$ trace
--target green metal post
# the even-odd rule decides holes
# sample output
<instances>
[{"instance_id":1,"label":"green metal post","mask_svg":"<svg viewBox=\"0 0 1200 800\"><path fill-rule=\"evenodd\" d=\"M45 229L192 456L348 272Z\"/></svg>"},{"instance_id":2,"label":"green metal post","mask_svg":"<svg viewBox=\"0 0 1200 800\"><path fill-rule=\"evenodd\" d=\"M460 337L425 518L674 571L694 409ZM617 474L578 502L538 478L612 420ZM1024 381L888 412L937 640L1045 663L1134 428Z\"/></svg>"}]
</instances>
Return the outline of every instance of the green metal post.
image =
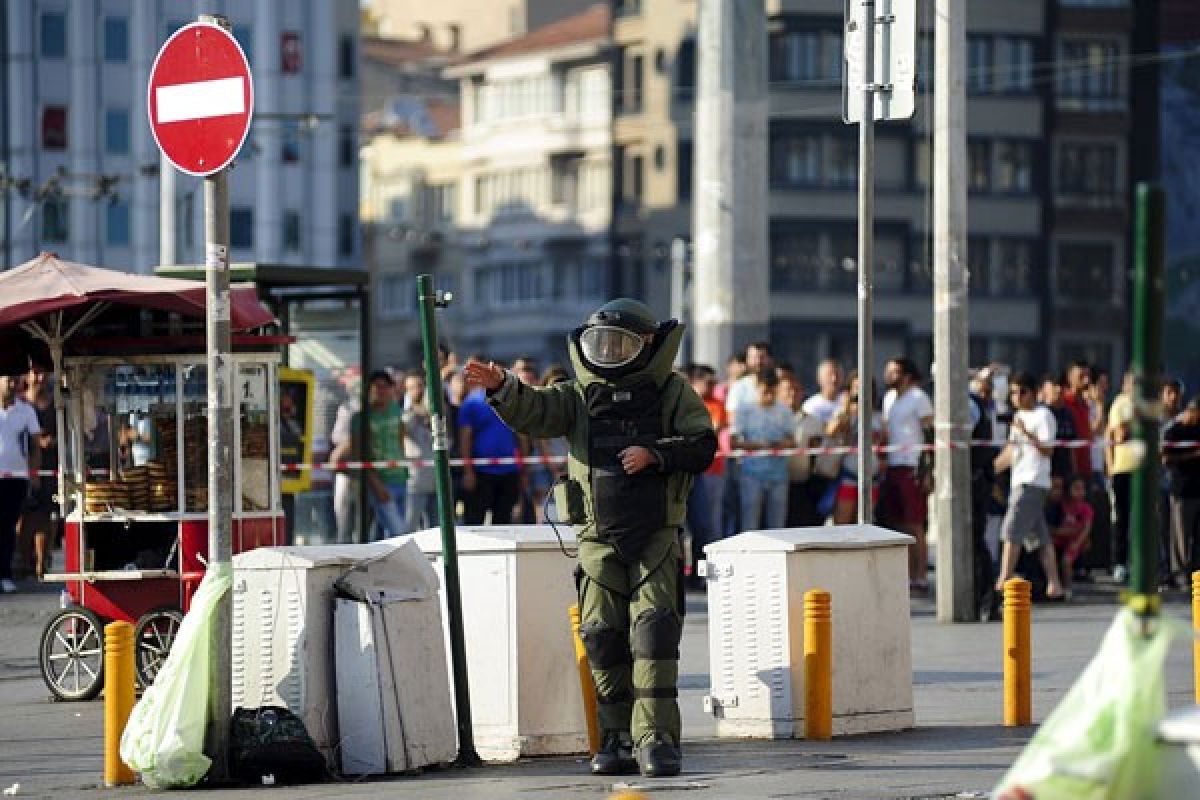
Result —
<instances>
[{"instance_id":1,"label":"green metal post","mask_svg":"<svg viewBox=\"0 0 1200 800\"><path fill-rule=\"evenodd\" d=\"M458 764L463 765L477 765L481 762L474 745L461 601L454 516L454 505L448 455L450 445L444 407L444 396L438 358L436 308L447 303L435 294L432 275L418 275L417 287L428 398L432 427L438 508L440 524L459 744Z\"/></svg>"},{"instance_id":2,"label":"green metal post","mask_svg":"<svg viewBox=\"0 0 1200 800\"><path fill-rule=\"evenodd\" d=\"M1134 595L1153 596L1157 590L1159 523L1158 507L1160 490L1159 408L1162 359L1163 280L1164 272L1164 194L1160 187L1143 183L1138 185L1136 210L1133 347L1133 368L1136 378L1133 439L1144 444L1144 456L1132 479L1131 540L1131 588ZM1153 611L1157 604L1145 605L1146 610Z\"/></svg>"}]
</instances>

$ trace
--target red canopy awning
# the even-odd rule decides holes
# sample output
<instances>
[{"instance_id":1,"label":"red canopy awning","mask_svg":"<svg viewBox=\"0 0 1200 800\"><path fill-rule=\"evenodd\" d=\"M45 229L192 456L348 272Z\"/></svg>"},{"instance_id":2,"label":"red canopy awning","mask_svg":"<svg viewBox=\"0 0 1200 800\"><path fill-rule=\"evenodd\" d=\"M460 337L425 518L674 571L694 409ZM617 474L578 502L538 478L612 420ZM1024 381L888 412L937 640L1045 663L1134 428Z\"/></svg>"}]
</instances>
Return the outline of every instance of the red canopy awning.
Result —
<instances>
[{"instance_id":1,"label":"red canopy awning","mask_svg":"<svg viewBox=\"0 0 1200 800\"><path fill-rule=\"evenodd\" d=\"M49 253L42 253L37 258L0 274L0 328L35 320L51 313L75 309L82 310L98 302L178 313L187 317L201 319L205 316L205 286L202 282L135 274L64 261ZM274 316L259 300L254 286L241 285L231 288L230 313L232 329L236 331L249 330L276 322Z\"/></svg>"}]
</instances>

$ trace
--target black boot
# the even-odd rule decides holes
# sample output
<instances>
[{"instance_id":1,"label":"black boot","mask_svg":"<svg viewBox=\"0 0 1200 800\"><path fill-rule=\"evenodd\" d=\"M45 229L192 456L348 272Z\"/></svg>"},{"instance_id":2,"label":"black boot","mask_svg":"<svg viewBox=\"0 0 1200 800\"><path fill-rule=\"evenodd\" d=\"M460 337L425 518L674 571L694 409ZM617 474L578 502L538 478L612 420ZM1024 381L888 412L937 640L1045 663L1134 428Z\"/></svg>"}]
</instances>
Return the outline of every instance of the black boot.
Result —
<instances>
[{"instance_id":1,"label":"black boot","mask_svg":"<svg viewBox=\"0 0 1200 800\"><path fill-rule=\"evenodd\" d=\"M610 775L631 774L636 772L638 765L633 756L633 745L631 736L628 732L612 730L605 733L601 748L591 760L591 770L593 774L602 775Z\"/></svg>"},{"instance_id":2,"label":"black boot","mask_svg":"<svg viewBox=\"0 0 1200 800\"><path fill-rule=\"evenodd\" d=\"M661 732L654 732L644 736L636 749L636 758L641 774L646 777L666 777L678 775L681 769L681 753L669 735Z\"/></svg>"}]
</instances>

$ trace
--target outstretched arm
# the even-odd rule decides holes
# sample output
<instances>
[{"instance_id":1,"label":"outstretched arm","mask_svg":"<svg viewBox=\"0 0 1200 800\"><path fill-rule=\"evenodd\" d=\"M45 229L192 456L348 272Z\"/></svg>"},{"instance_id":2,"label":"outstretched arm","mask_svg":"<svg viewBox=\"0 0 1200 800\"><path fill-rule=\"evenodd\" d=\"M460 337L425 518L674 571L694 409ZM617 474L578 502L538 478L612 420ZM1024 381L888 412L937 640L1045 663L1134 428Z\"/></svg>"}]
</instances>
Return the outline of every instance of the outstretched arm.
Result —
<instances>
[{"instance_id":1,"label":"outstretched arm","mask_svg":"<svg viewBox=\"0 0 1200 800\"><path fill-rule=\"evenodd\" d=\"M564 381L549 387L533 387L523 384L511 373L491 362L486 364L471 358L464 367L464 375L468 384L484 388L488 394L488 402L507 425L517 432L540 438L554 438L567 435L574 426L576 409L574 381Z\"/></svg>"}]
</instances>

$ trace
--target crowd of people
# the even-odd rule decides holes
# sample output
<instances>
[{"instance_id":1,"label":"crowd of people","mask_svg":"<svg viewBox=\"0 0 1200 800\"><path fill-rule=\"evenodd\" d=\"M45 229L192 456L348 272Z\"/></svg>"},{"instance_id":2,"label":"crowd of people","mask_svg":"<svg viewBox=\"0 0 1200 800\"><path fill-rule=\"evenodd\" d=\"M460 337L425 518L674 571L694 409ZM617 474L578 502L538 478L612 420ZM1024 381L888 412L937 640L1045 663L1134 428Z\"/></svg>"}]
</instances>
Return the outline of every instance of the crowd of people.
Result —
<instances>
[{"instance_id":1,"label":"crowd of people","mask_svg":"<svg viewBox=\"0 0 1200 800\"><path fill-rule=\"evenodd\" d=\"M1128 580L1132 473L1140 462L1140 443L1133 440L1134 384L1131 374L1111 399L1108 374L1077 361L1060 374L1036 378L993 365L974 371L968 391L971 420L971 490L981 607L995 607L1003 582L1017 573L1035 576L1040 595L1052 600L1070 596L1073 581L1107 573L1119 584ZM717 460L692 485L686 530L689 581L700 584L695 569L705 545L746 530L851 523L858 517L859 376L832 358L819 362L810 393L802 375L774 358L769 342L756 342L728 361L721 375L711 365L691 364L679 369L705 403L721 444ZM443 376L453 457L467 462L452 471L459 519L469 525L541 522L555 516L549 491L565 468L566 442L534 439L513 433L493 412L480 388L469 393L456 357L443 352ZM933 478L933 406L924 376L913 360L898 356L887 361L878 390L872 385L870 439L877 451L872 461L871 504L876 522L914 537L909 556L910 589L919 594L929 591L926 535ZM1182 385L1169 379L1162 389L1163 459L1161 573L1167 586L1182 586L1200 563L1200 439L1200 397L1184 405ZM369 459L432 458L423 372L378 371L369 377ZM366 472L377 535L394 535L437 523L432 467L423 466ZM519 358L506 366L526 385L547 385L568 378L559 364L541 371L531 358ZM357 413L344 413L335 427L333 461L356 458ZM348 537L349 515L341 512L339 528ZM502 463L473 463L499 457Z\"/></svg>"}]
</instances>

